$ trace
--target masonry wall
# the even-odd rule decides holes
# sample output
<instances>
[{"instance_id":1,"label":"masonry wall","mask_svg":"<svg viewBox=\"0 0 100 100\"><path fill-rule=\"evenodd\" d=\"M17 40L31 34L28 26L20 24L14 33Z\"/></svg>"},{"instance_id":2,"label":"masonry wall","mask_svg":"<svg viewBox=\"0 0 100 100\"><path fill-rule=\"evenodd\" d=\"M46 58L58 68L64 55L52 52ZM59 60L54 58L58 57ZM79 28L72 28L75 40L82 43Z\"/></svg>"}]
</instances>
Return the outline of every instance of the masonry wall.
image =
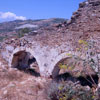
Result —
<instances>
[{"instance_id":1,"label":"masonry wall","mask_svg":"<svg viewBox=\"0 0 100 100\"><path fill-rule=\"evenodd\" d=\"M89 0L80 4L78 10L72 14L71 20L69 20L65 26L63 23L61 28L55 28L54 33L53 30L51 34L46 34L51 32L52 31L47 31L47 29L45 34L41 34L33 38L32 37L30 38L26 37L21 39L19 40L10 40L14 42L9 43L5 43L5 44L1 53L4 59L8 62L8 63L10 67L12 62L13 56L14 54L22 50L24 50L27 52L28 52L33 55L36 59L39 66L39 68L41 76L45 76L48 77L53 74L52 73L52 72L55 66L61 59L69 57L65 54L68 53L70 53L76 55L78 55L78 52L75 52L75 50L78 46L78 40L82 39L83 40L91 40L91 39L96 41L96 49L100 59L100 46L99 48L100 42L100 0ZM25 39L26 38L26 41Z\"/></svg>"}]
</instances>

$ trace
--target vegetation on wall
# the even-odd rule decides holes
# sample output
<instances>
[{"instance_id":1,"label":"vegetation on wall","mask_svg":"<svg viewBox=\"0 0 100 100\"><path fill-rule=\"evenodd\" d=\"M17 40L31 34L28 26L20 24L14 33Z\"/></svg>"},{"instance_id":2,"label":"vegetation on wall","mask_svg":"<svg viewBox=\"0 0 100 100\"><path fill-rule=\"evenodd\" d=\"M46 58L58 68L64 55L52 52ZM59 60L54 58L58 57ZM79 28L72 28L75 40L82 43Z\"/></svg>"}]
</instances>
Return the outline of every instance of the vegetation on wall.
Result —
<instances>
[{"instance_id":1,"label":"vegetation on wall","mask_svg":"<svg viewBox=\"0 0 100 100\"><path fill-rule=\"evenodd\" d=\"M57 82L52 83L52 85L50 85L48 92L49 99L52 100L99 100L99 89L97 85L89 72L89 68L97 74L99 75L99 59L98 54L96 50L97 50L97 43L92 37L91 40L79 40L78 43L78 49L77 47L75 52L79 55L74 55L70 53L65 54L70 57L70 62L66 62L68 63L66 64L62 62L60 62L58 66L59 66L60 69L68 70L72 71L75 67L76 66L80 66L80 63L83 69L83 71L81 72L77 72L80 74L78 75L83 75L83 73L88 74L93 83L93 87L88 90L87 91L85 87L84 87L79 84L76 83L78 82L73 83L72 81L70 84L70 81L62 81L59 83L55 83ZM89 82L90 82L87 78L86 80Z\"/></svg>"}]
</instances>

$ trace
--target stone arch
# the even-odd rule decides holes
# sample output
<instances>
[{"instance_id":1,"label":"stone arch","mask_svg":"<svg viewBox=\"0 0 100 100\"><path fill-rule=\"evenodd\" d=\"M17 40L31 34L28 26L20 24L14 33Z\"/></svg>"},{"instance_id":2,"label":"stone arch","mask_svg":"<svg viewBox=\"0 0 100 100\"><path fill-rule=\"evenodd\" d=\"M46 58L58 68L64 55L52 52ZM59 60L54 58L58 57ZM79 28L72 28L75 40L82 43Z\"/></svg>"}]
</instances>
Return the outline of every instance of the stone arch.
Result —
<instances>
[{"instance_id":1,"label":"stone arch","mask_svg":"<svg viewBox=\"0 0 100 100\"><path fill-rule=\"evenodd\" d=\"M17 52L13 55L13 57L11 65L12 68L20 68L18 69L24 68L28 68L29 66L28 61L30 58L31 54L30 53L25 51L25 50Z\"/></svg>"},{"instance_id":2,"label":"stone arch","mask_svg":"<svg viewBox=\"0 0 100 100\"><path fill-rule=\"evenodd\" d=\"M65 59L69 59L70 58L70 54L73 55L79 56L80 55L76 52L67 52L60 54L55 60L55 62L51 65L53 66L52 73L52 77L54 78L59 75L60 70L61 70L58 65L58 63L59 63L65 60ZM78 63L77 63L74 69L75 70L70 71L72 72L76 72L74 73L81 72L83 71L83 65L81 61ZM92 68L87 66L88 67L85 67L86 70L84 74L92 74L90 75L94 74L95 74L95 73ZM85 58L85 56L83 55L81 55L81 58ZM71 58L72 62L74 60L72 56ZM69 71L68 69L67 72ZM69 55L69 56L68 57L68 55ZM80 64L79 65L79 63L80 63ZM88 72L88 70L89 70L89 71Z\"/></svg>"},{"instance_id":3,"label":"stone arch","mask_svg":"<svg viewBox=\"0 0 100 100\"><path fill-rule=\"evenodd\" d=\"M54 63L52 65L54 66L52 72L52 78L56 81L58 82L62 80L63 79L65 81L80 82L80 85L85 86L90 86L88 87L92 88L94 84L97 85L98 85L99 80L99 76L97 75L98 74L89 69L89 71L86 75L85 73L85 77L82 75L76 76L78 75L72 74L76 69L80 69L77 67L81 67L82 69L79 70L82 71L83 69L81 66L77 66L76 64L74 71L71 73L68 71L64 72L66 73L60 74L59 73L61 69L58 67L58 63L59 63L65 60L66 59L70 59L70 56L69 56L65 54L70 54L78 56L77 52L76 54L71 52L72 53L64 53L60 55L56 58ZM83 57L85 56L80 56Z\"/></svg>"},{"instance_id":4,"label":"stone arch","mask_svg":"<svg viewBox=\"0 0 100 100\"><path fill-rule=\"evenodd\" d=\"M58 67L58 63L59 63L65 60L66 59L72 58L70 57L71 56L67 54L78 55L77 53L71 52L66 52L61 54L57 57L56 56L55 62L51 65L53 66L52 69L53 67L52 72L52 76L53 78L57 76L59 74L60 70L59 65Z\"/></svg>"},{"instance_id":5,"label":"stone arch","mask_svg":"<svg viewBox=\"0 0 100 100\"><path fill-rule=\"evenodd\" d=\"M39 74L40 72L37 59L36 58L34 55L33 51L30 49L19 48L15 49L11 56L10 61L10 65L12 68L16 68L20 70L25 70L30 68L33 69L35 69ZM33 71L31 70L30 70L31 72Z\"/></svg>"},{"instance_id":6,"label":"stone arch","mask_svg":"<svg viewBox=\"0 0 100 100\"><path fill-rule=\"evenodd\" d=\"M57 63L54 67L53 71L52 72L52 76L54 79L57 75L58 77L58 74L62 73L61 70L64 72L65 72L65 68L64 70L62 69L60 69L59 64L63 62L68 59L70 59L70 57L68 57L63 59L62 59L58 62Z\"/></svg>"}]
</instances>

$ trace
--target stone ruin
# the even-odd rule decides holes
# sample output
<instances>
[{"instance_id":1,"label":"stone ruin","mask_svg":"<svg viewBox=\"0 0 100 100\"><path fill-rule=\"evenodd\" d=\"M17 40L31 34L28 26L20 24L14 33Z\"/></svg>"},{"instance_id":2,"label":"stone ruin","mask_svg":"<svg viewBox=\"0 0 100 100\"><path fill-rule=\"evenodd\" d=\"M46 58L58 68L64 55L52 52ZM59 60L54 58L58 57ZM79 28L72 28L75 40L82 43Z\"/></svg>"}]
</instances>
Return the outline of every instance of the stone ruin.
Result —
<instances>
[{"instance_id":1,"label":"stone ruin","mask_svg":"<svg viewBox=\"0 0 100 100\"><path fill-rule=\"evenodd\" d=\"M75 50L78 46L78 40L82 39L89 40L90 40L92 36L93 41L94 40L96 40L97 45L96 49L99 57L100 59L100 46L99 48L100 42L100 0L89 0L79 4L79 7L77 11L73 13L73 14L70 20L67 21L67 23L63 23L60 25L53 26L51 29L40 29L40 30L37 35L31 36L25 36L19 39L15 38L12 38L8 40L5 40L1 45L1 54L3 58L4 59L6 60L9 66L14 68L16 67L23 68L27 68L30 64L31 61L35 62L35 66L38 66L39 68L40 74L41 76L50 77L51 75L55 76L58 75L59 71L59 68L57 67L57 63L64 59L70 58L69 57L69 56L65 54L70 53L74 55L78 55L78 51L77 53Z\"/></svg>"}]
</instances>

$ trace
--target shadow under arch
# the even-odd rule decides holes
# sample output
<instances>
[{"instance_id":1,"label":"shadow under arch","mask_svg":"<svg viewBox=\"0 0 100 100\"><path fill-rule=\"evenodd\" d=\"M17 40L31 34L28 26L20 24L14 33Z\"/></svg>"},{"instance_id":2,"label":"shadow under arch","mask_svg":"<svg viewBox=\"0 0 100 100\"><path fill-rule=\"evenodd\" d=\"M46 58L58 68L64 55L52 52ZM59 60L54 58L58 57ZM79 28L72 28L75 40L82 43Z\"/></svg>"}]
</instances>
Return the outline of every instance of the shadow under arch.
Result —
<instances>
[{"instance_id":1,"label":"shadow under arch","mask_svg":"<svg viewBox=\"0 0 100 100\"><path fill-rule=\"evenodd\" d=\"M67 64L67 62L72 58L70 57L65 57L67 58L63 58L59 61L58 61L54 67L53 71L52 72L52 78L56 78L59 74L63 74L67 72L66 71L65 69L61 69L59 65L62 64Z\"/></svg>"},{"instance_id":2,"label":"shadow under arch","mask_svg":"<svg viewBox=\"0 0 100 100\"><path fill-rule=\"evenodd\" d=\"M26 50L22 50L20 51L19 51L13 54L12 63L11 61L11 66L12 68L16 68L21 71L25 71L23 72L28 73L35 76L40 76L39 67L35 57L29 52L25 51Z\"/></svg>"},{"instance_id":3,"label":"shadow under arch","mask_svg":"<svg viewBox=\"0 0 100 100\"><path fill-rule=\"evenodd\" d=\"M65 52L57 56L52 64L51 69L52 67L52 73L51 71L52 76L51 74L52 78L56 77L59 73L60 69L58 65L59 63L66 59L71 58L73 58L68 54L74 55L78 55L76 52L76 54L72 51L68 51L70 52Z\"/></svg>"},{"instance_id":4,"label":"shadow under arch","mask_svg":"<svg viewBox=\"0 0 100 100\"><path fill-rule=\"evenodd\" d=\"M76 82L77 82L83 86L89 86L91 89L94 85L98 85L98 82L99 78L97 74L96 73L92 73L91 76L88 74L87 74L84 76L81 75L77 76L76 74L76 77L74 73L74 75L72 74L75 70L76 72L76 68L77 70L80 66L82 68L81 64L79 67L76 63L76 65L74 69L73 68L74 71L71 70L70 72L69 69L65 69L67 70L63 69L63 71L59 66L60 63L62 63L62 65L66 65L68 63L74 62L72 61L74 60L73 57L66 56L68 57L62 57L62 59L61 59L55 64L54 68L52 72L52 75L53 81L61 82L62 80L65 81L71 81L75 83ZM82 69L78 69L81 70L82 72ZM59 57L61 58L61 56Z\"/></svg>"}]
</instances>

